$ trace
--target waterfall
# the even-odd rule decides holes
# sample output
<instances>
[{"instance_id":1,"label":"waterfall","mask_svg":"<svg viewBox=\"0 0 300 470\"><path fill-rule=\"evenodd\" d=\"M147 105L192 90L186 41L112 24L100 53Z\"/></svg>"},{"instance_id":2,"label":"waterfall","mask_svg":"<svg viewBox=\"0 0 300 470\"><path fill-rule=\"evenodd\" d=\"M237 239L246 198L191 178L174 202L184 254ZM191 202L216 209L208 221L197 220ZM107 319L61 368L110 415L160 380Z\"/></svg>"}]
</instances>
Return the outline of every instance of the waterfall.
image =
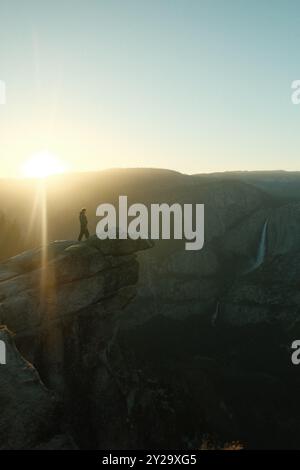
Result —
<instances>
[{"instance_id":1,"label":"waterfall","mask_svg":"<svg viewBox=\"0 0 300 470\"><path fill-rule=\"evenodd\" d=\"M212 326L215 326L217 320L219 315L220 306L220 302L218 301L216 305L216 307L215 311L212 316L211 323Z\"/></svg>"},{"instance_id":2,"label":"waterfall","mask_svg":"<svg viewBox=\"0 0 300 470\"><path fill-rule=\"evenodd\" d=\"M247 272L251 272L258 268L264 261L265 260L267 245L267 235L268 221L267 218L263 226L260 239L257 253L256 258L253 264Z\"/></svg>"}]
</instances>

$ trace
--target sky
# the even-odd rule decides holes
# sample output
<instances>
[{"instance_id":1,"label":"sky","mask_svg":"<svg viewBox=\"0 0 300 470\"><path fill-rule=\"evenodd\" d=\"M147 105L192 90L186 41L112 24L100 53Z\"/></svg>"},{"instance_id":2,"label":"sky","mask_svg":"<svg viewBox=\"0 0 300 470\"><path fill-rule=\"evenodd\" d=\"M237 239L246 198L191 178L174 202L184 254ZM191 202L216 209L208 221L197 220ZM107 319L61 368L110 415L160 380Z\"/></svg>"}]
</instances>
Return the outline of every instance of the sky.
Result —
<instances>
[{"instance_id":1,"label":"sky","mask_svg":"<svg viewBox=\"0 0 300 470\"><path fill-rule=\"evenodd\" d=\"M0 105L0 177L22 175L24 164L35 155L44 152L59 159L69 171L88 171L116 167L150 167L167 168L189 173L235 170L300 170L300 106L291 104L291 82L300 78L300 1L294 0L138 0L0 0L0 79L6 83L6 105Z\"/></svg>"}]
</instances>

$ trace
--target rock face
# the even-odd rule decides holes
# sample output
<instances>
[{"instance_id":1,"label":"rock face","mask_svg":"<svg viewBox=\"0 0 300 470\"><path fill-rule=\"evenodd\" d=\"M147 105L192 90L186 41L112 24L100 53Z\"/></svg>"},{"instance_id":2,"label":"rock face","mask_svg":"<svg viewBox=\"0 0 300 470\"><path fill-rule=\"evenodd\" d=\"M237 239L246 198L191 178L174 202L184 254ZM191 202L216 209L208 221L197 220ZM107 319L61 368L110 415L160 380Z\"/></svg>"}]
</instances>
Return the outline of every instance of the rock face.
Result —
<instances>
[{"instance_id":1,"label":"rock face","mask_svg":"<svg viewBox=\"0 0 300 470\"><path fill-rule=\"evenodd\" d=\"M53 426L56 404L54 395L43 385L37 372L20 354L16 348L11 333L5 328L0 328L0 339L6 344L6 355L7 365L2 365L0 379L1 419L0 432L1 442L0 449L12 449L17 448L22 449L35 446L39 439L47 439L55 430Z\"/></svg>"},{"instance_id":2,"label":"rock face","mask_svg":"<svg viewBox=\"0 0 300 470\"><path fill-rule=\"evenodd\" d=\"M206 239L204 250L189 254L179 245L167 253L158 243L153 249L138 255L141 264L138 294L129 306L127 315L123 317L122 330L137 358L138 367L150 369L154 377L161 376L173 367L174 375L193 391L204 381L203 374L210 385L214 384L217 398L214 404L216 411L220 409L221 404L231 418L232 435L247 446L254 448L299 448L300 415L298 407L299 372L291 361L291 343L300 336L300 298L299 293L300 271L300 231L299 202L283 203L267 200L256 193L254 198L244 196L235 189L235 197L240 198L240 207L234 206L234 196L232 195L232 216L227 216L231 197L226 198L226 186L222 186L225 206L216 196L211 207L205 206L205 212L211 215L205 227ZM204 428L212 429L224 439L229 440L228 422L217 412L217 424L205 423ZM194 383L187 385L185 374L191 363L198 365L194 375ZM205 394L199 394L202 400L194 400L193 407L199 410L205 401ZM188 436L191 427L183 433ZM264 246L261 251L262 237Z\"/></svg>"},{"instance_id":3,"label":"rock face","mask_svg":"<svg viewBox=\"0 0 300 470\"><path fill-rule=\"evenodd\" d=\"M158 325L158 331L130 330L119 329L123 318L131 312L128 308L136 293L139 267L134 252L152 247L151 243L144 241L100 242L95 238L80 244L72 242L54 242L49 245L45 254L40 250L33 250L11 259L1 266L1 323L7 325L14 334L15 347L7 329L4 334L9 347L8 364L0 366L5 373L0 376L1 399L6 405L5 419L0 422L0 435L7 435L2 441L2 448L36 448L40 449L67 448L94 449L171 448L198 446L202 435L208 432L235 438L237 431L235 420L218 391L217 382L222 373L215 361L204 357L182 357L170 366L170 356L165 361L152 350L156 334L159 340L157 352L161 351L160 334L167 333L164 325ZM13 419L17 411L18 419Z\"/></svg>"},{"instance_id":4,"label":"rock face","mask_svg":"<svg viewBox=\"0 0 300 470\"><path fill-rule=\"evenodd\" d=\"M68 428L82 447L103 445L110 434L106 428L107 402L104 395L109 393L111 406L121 407L120 415L124 414L126 398L109 364L109 356L117 330L117 318L134 295L134 288L138 275L138 265L134 254L137 250L149 248L151 244L145 241L102 242L93 237L89 241L79 244L72 242L53 242L44 251L39 249L19 255L1 266L0 297L0 323L7 326L14 334L14 340L6 327L0 330L0 338L7 346L7 365L0 365L0 393L2 409L2 417L0 423L1 448L71 448L75 446L73 440L61 429ZM111 399L115 393L117 399L115 405ZM87 428L86 434L81 432L80 427ZM116 439L116 445L121 444L120 440ZM20 350L27 360L21 357ZM120 406L120 393L123 399Z\"/></svg>"},{"instance_id":5,"label":"rock face","mask_svg":"<svg viewBox=\"0 0 300 470\"><path fill-rule=\"evenodd\" d=\"M200 251L188 252L184 250L184 244L180 242L158 241L153 249L139 254L138 258L141 266L137 297L131 305L130 313L127 317L128 321L139 324L153 316L162 315L176 319L182 319L192 315L206 315L215 310L216 304L227 288L228 281L232 276L232 269L238 261L242 264L249 262L253 249L251 243L255 244L261 229L260 223L264 220L262 215L256 223L255 230L245 229L246 237L245 262L240 251L238 255L232 248L227 239L229 233L233 233L263 210L266 212L272 209L271 201L263 192L250 185L227 181L212 182L206 185L200 185L195 181L189 196L185 195L184 202L205 203L205 241L204 248ZM179 192L178 199L182 198Z\"/></svg>"},{"instance_id":6,"label":"rock face","mask_svg":"<svg viewBox=\"0 0 300 470\"><path fill-rule=\"evenodd\" d=\"M186 252L181 241L157 241L154 247L150 242L125 240L101 242L95 238L83 243L68 241L51 243L45 252L37 250L24 253L0 265L0 324L6 325L14 337L5 329L0 332L8 345L9 364L0 366L0 403L7 403L4 418L0 422L1 447L5 448L156 449L198 448L206 434L223 443L237 439L250 448L300 448L300 416L298 403L299 373L292 363L290 345L300 334L300 298L298 290L300 279L300 203L281 203L269 199L260 190L240 182L209 182L201 188L201 202L205 202L205 247L199 252ZM187 203L199 201L198 181L194 179L190 191L178 196Z\"/></svg>"}]
</instances>

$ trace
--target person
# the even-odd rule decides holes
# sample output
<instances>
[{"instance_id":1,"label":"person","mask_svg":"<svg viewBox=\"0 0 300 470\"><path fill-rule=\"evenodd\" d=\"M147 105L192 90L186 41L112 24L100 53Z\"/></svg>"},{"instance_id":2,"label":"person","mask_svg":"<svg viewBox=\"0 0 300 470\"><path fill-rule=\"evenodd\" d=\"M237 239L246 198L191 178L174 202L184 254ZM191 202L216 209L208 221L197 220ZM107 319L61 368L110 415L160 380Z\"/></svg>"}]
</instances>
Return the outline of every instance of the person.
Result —
<instances>
[{"instance_id":1,"label":"person","mask_svg":"<svg viewBox=\"0 0 300 470\"><path fill-rule=\"evenodd\" d=\"M84 236L85 236L87 240L89 237L88 224L88 220L86 214L86 208L83 208L80 212L79 216L80 224L80 232L79 236L78 241L81 241L83 237Z\"/></svg>"}]
</instances>

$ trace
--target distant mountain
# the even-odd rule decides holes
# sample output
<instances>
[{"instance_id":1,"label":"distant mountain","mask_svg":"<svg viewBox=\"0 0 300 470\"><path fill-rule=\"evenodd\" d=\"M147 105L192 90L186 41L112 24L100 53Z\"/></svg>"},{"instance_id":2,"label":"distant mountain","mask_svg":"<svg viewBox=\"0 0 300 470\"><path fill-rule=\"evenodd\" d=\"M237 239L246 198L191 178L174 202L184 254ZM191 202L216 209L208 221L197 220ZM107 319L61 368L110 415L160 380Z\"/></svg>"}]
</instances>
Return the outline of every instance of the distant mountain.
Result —
<instances>
[{"instance_id":1,"label":"distant mountain","mask_svg":"<svg viewBox=\"0 0 300 470\"><path fill-rule=\"evenodd\" d=\"M300 199L300 172L276 171L238 171L234 172L213 173L206 175L200 174L195 176L201 180L205 181L208 180L224 180L241 181L255 185L279 199L291 200Z\"/></svg>"}]
</instances>

